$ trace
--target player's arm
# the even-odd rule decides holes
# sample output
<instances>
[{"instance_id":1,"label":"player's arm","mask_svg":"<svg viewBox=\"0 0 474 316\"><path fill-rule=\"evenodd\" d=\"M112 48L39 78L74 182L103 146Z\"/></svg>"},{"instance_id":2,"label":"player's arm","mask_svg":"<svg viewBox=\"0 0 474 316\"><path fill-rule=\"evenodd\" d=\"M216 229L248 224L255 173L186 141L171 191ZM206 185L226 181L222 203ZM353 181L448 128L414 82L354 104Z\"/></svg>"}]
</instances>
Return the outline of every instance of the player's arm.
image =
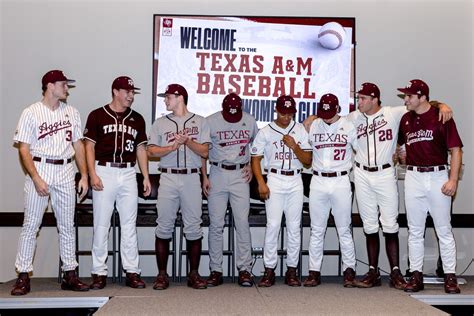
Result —
<instances>
[{"instance_id":1,"label":"player's arm","mask_svg":"<svg viewBox=\"0 0 474 316\"><path fill-rule=\"evenodd\" d=\"M201 163L202 185L202 190L206 197L208 196L210 188L211 188L211 184L208 177L207 172L207 159L203 158L201 158Z\"/></svg>"},{"instance_id":2,"label":"player's arm","mask_svg":"<svg viewBox=\"0 0 474 316\"><path fill-rule=\"evenodd\" d=\"M184 144L191 150L202 158L208 158L209 148L209 144L207 143L202 144L195 141L190 137L186 137L188 138L182 143Z\"/></svg>"},{"instance_id":3,"label":"player's arm","mask_svg":"<svg viewBox=\"0 0 474 316\"><path fill-rule=\"evenodd\" d=\"M95 142L92 141L88 139L85 139L85 144L86 158L90 179L90 183L93 190L99 191L103 190L103 184L99 176L97 175L95 167Z\"/></svg>"},{"instance_id":4,"label":"player's arm","mask_svg":"<svg viewBox=\"0 0 474 316\"><path fill-rule=\"evenodd\" d=\"M87 193L89 187L88 180L87 166L85 148L83 139L80 139L72 143L75 151L75 156L76 164L81 175L81 179L79 180L78 187L78 193L81 200Z\"/></svg>"},{"instance_id":5,"label":"player's arm","mask_svg":"<svg viewBox=\"0 0 474 316\"><path fill-rule=\"evenodd\" d=\"M160 146L152 144L147 146L147 153L149 158L161 158L178 149L180 145L176 142L173 142L171 145L167 146Z\"/></svg>"},{"instance_id":6,"label":"player's arm","mask_svg":"<svg viewBox=\"0 0 474 316\"><path fill-rule=\"evenodd\" d=\"M311 131L310 130L310 128L312 124L312 122L318 118L316 115L311 115L307 117L303 122L303 124L307 132Z\"/></svg>"},{"instance_id":7,"label":"player's arm","mask_svg":"<svg viewBox=\"0 0 474 316\"><path fill-rule=\"evenodd\" d=\"M260 197L263 201L268 199L270 195L270 191L263 177L261 167L261 161L263 157L264 156L252 156L251 159L251 163L253 174L258 184L258 189Z\"/></svg>"},{"instance_id":8,"label":"player's arm","mask_svg":"<svg viewBox=\"0 0 474 316\"><path fill-rule=\"evenodd\" d=\"M457 190L458 183L462 162L462 155L463 153L461 147L455 147L450 149L451 156L450 165L450 169L449 178L447 182L443 185L441 189L442 193L448 196L454 196Z\"/></svg>"},{"instance_id":9,"label":"player's arm","mask_svg":"<svg viewBox=\"0 0 474 316\"><path fill-rule=\"evenodd\" d=\"M439 121L442 121L443 124L450 120L453 116L453 112L452 110L447 104L436 101L435 102L434 100L429 102L431 106L432 106L439 109Z\"/></svg>"},{"instance_id":10,"label":"player's arm","mask_svg":"<svg viewBox=\"0 0 474 316\"><path fill-rule=\"evenodd\" d=\"M38 173L34 163L32 157L30 150L30 144L22 142L19 142L19 153L22 163L28 174L31 178L35 186L37 193L41 196L47 196L49 193L49 189L47 184L41 177Z\"/></svg>"},{"instance_id":11,"label":"player's arm","mask_svg":"<svg viewBox=\"0 0 474 316\"><path fill-rule=\"evenodd\" d=\"M288 135L284 135L283 137L283 141L287 147L288 147L293 150L293 151L302 164L307 168L311 165L312 159L312 151L305 151L301 149L301 148L296 142L292 136Z\"/></svg>"},{"instance_id":12,"label":"player's arm","mask_svg":"<svg viewBox=\"0 0 474 316\"><path fill-rule=\"evenodd\" d=\"M145 143L143 143L138 145L136 152L138 165L141 172L143 176L143 191L144 189L143 195L145 196L149 196L151 192L151 184L149 178L148 161L148 157Z\"/></svg>"}]
</instances>

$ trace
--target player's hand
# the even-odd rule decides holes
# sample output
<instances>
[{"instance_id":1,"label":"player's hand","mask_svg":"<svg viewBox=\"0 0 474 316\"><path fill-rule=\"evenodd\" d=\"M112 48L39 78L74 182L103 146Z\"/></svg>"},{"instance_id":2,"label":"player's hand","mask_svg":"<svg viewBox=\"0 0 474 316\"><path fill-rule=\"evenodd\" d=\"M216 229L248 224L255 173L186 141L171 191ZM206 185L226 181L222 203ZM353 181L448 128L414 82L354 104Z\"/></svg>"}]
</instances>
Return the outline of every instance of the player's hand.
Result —
<instances>
[{"instance_id":1,"label":"player's hand","mask_svg":"<svg viewBox=\"0 0 474 316\"><path fill-rule=\"evenodd\" d=\"M102 191L104 187L103 188L103 184L101 180L97 175L92 175L94 176L90 176L90 180L91 186L95 191Z\"/></svg>"},{"instance_id":2,"label":"player's hand","mask_svg":"<svg viewBox=\"0 0 474 316\"><path fill-rule=\"evenodd\" d=\"M261 200L267 200L270 196L270 191L266 183L263 183L258 185L259 197L260 195Z\"/></svg>"},{"instance_id":3,"label":"player's hand","mask_svg":"<svg viewBox=\"0 0 474 316\"><path fill-rule=\"evenodd\" d=\"M208 197L211 188L211 184L208 177L206 175L202 180L202 189L205 196Z\"/></svg>"},{"instance_id":4,"label":"player's hand","mask_svg":"<svg viewBox=\"0 0 474 316\"><path fill-rule=\"evenodd\" d=\"M147 177L143 179L143 196L147 197L148 196L151 194L151 185L150 181L148 177Z\"/></svg>"},{"instance_id":5,"label":"player's hand","mask_svg":"<svg viewBox=\"0 0 474 316\"><path fill-rule=\"evenodd\" d=\"M170 152L177 150L180 146L182 144L180 144L176 141L174 142L170 145Z\"/></svg>"},{"instance_id":6,"label":"player's hand","mask_svg":"<svg viewBox=\"0 0 474 316\"><path fill-rule=\"evenodd\" d=\"M246 183L250 183L250 182L252 179L253 175L252 170L250 165L249 164L242 168L241 171L242 177Z\"/></svg>"},{"instance_id":7,"label":"player's hand","mask_svg":"<svg viewBox=\"0 0 474 316\"><path fill-rule=\"evenodd\" d=\"M33 182L35 186L36 192L37 190L38 195L43 196L48 196L49 194L49 189L48 184L39 176L33 180Z\"/></svg>"},{"instance_id":8,"label":"player's hand","mask_svg":"<svg viewBox=\"0 0 474 316\"><path fill-rule=\"evenodd\" d=\"M448 180L442 187L441 189L442 193L446 195L447 196L454 196L457 190L457 181L453 180Z\"/></svg>"},{"instance_id":9,"label":"player's hand","mask_svg":"<svg viewBox=\"0 0 474 316\"><path fill-rule=\"evenodd\" d=\"M188 136L186 131L184 129L183 133L178 133L176 136L176 142L178 142L180 144L184 144L189 140L189 136Z\"/></svg>"},{"instance_id":10,"label":"player's hand","mask_svg":"<svg viewBox=\"0 0 474 316\"><path fill-rule=\"evenodd\" d=\"M398 155L398 159L400 162L400 164L405 165L406 163L406 150L404 145L397 148Z\"/></svg>"},{"instance_id":11,"label":"player's hand","mask_svg":"<svg viewBox=\"0 0 474 316\"><path fill-rule=\"evenodd\" d=\"M297 144L293 137L289 135L284 135L282 139L285 145L294 151L298 145Z\"/></svg>"},{"instance_id":12,"label":"player's hand","mask_svg":"<svg viewBox=\"0 0 474 316\"><path fill-rule=\"evenodd\" d=\"M453 115L453 112L451 108L447 105L443 103L439 103L438 108L439 106L439 121L442 121L443 124L452 119Z\"/></svg>"},{"instance_id":13,"label":"player's hand","mask_svg":"<svg viewBox=\"0 0 474 316\"><path fill-rule=\"evenodd\" d=\"M317 117L316 115L311 115L307 117L303 122L303 124L307 132L311 131L310 130L311 125L314 120L318 118Z\"/></svg>"},{"instance_id":14,"label":"player's hand","mask_svg":"<svg viewBox=\"0 0 474 316\"><path fill-rule=\"evenodd\" d=\"M78 188L79 200L83 200L87 193L89 188L88 179L87 177L81 177L80 181L78 183Z\"/></svg>"}]
</instances>

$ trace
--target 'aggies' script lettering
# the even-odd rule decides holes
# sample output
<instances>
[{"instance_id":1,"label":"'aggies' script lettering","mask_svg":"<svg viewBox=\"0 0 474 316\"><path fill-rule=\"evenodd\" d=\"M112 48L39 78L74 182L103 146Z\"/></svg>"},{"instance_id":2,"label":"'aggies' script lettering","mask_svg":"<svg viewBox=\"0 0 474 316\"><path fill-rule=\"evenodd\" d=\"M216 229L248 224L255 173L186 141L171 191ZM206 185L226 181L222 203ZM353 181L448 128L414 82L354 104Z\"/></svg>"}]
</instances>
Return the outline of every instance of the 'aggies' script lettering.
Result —
<instances>
[{"instance_id":1,"label":"'aggies' script lettering","mask_svg":"<svg viewBox=\"0 0 474 316\"><path fill-rule=\"evenodd\" d=\"M175 135L178 134L184 134L185 131L188 136L198 135L199 133L199 128L196 126L192 126L194 127L187 127L184 129L178 132L165 132L165 138L167 143L171 142L175 140Z\"/></svg>"},{"instance_id":2,"label":"'aggies' script lettering","mask_svg":"<svg viewBox=\"0 0 474 316\"><path fill-rule=\"evenodd\" d=\"M68 128L73 126L72 125L71 123L68 119L67 121L61 121L50 124L49 125L45 122L42 123L39 127L39 135L38 139L42 139L48 135L52 136L51 135L55 134L60 130Z\"/></svg>"},{"instance_id":3,"label":"'aggies' script lettering","mask_svg":"<svg viewBox=\"0 0 474 316\"><path fill-rule=\"evenodd\" d=\"M421 141L429 141L433 140L433 131L431 130L420 130L415 132L409 133L407 133L406 136L407 141L406 142L407 145Z\"/></svg>"},{"instance_id":4,"label":"'aggies' script lettering","mask_svg":"<svg viewBox=\"0 0 474 316\"><path fill-rule=\"evenodd\" d=\"M124 132L128 134L133 136L135 139L137 135L137 130L133 129L131 126L120 124L110 124L108 125L104 125L103 128L104 134L119 132Z\"/></svg>"},{"instance_id":5,"label":"'aggies' script lettering","mask_svg":"<svg viewBox=\"0 0 474 316\"><path fill-rule=\"evenodd\" d=\"M382 118L381 120L369 125L360 124L357 128L357 138L363 137L367 137L367 133L371 134L375 132L376 130L380 129L389 123Z\"/></svg>"}]
</instances>

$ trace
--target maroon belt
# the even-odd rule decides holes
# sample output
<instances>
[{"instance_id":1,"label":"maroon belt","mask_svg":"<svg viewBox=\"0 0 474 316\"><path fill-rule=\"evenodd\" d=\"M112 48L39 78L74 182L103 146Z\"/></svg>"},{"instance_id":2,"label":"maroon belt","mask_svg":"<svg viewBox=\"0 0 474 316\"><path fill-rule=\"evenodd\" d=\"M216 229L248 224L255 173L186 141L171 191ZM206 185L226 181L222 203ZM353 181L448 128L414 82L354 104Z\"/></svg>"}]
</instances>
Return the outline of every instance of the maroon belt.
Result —
<instances>
[{"instance_id":1,"label":"maroon belt","mask_svg":"<svg viewBox=\"0 0 474 316\"><path fill-rule=\"evenodd\" d=\"M349 173L348 171L336 172L323 172L313 171L313 174L317 176L328 177L334 177L347 175Z\"/></svg>"},{"instance_id":2,"label":"maroon belt","mask_svg":"<svg viewBox=\"0 0 474 316\"><path fill-rule=\"evenodd\" d=\"M67 164L72 162L72 158L66 159L55 159L43 158L34 156L32 159L34 160L32 161L43 162L50 164L59 165Z\"/></svg>"},{"instance_id":3,"label":"maroon belt","mask_svg":"<svg viewBox=\"0 0 474 316\"><path fill-rule=\"evenodd\" d=\"M163 173L180 174L191 174L198 173L198 168L184 169L163 168L162 168L160 168L160 171Z\"/></svg>"},{"instance_id":4,"label":"maroon belt","mask_svg":"<svg viewBox=\"0 0 474 316\"><path fill-rule=\"evenodd\" d=\"M235 170L244 168L248 164L242 164L228 165L215 162L211 162L212 165L217 166L223 169L228 170Z\"/></svg>"},{"instance_id":5,"label":"maroon belt","mask_svg":"<svg viewBox=\"0 0 474 316\"><path fill-rule=\"evenodd\" d=\"M135 162L121 163L112 162L102 161L98 161L98 165L105 166L107 166L117 168L128 168L133 167L135 166Z\"/></svg>"},{"instance_id":6,"label":"maroon belt","mask_svg":"<svg viewBox=\"0 0 474 316\"><path fill-rule=\"evenodd\" d=\"M407 166L407 170L419 172L429 172L442 171L447 169L446 166L442 165L438 166L431 166L427 167L413 166Z\"/></svg>"},{"instance_id":7,"label":"maroon belt","mask_svg":"<svg viewBox=\"0 0 474 316\"><path fill-rule=\"evenodd\" d=\"M360 168L369 172L375 172L386 169L391 167L392 166L388 163L381 166L376 166L372 167L361 165L360 163L356 162L355 161L355 165Z\"/></svg>"},{"instance_id":8,"label":"maroon belt","mask_svg":"<svg viewBox=\"0 0 474 316\"><path fill-rule=\"evenodd\" d=\"M292 176L300 173L302 171L300 170L284 170L272 168L269 171L272 173L289 176ZM267 171L269 170L265 169L266 172L269 172Z\"/></svg>"}]
</instances>

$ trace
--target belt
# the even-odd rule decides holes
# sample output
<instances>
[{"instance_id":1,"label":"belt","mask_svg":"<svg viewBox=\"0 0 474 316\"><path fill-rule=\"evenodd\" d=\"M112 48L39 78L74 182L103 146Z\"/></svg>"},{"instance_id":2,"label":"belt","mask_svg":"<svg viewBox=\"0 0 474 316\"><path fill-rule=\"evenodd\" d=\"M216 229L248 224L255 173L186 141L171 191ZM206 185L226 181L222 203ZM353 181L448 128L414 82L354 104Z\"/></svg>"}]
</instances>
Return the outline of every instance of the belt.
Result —
<instances>
[{"instance_id":1,"label":"belt","mask_svg":"<svg viewBox=\"0 0 474 316\"><path fill-rule=\"evenodd\" d=\"M67 164L72 162L72 158L64 159L53 159L38 157L35 156L31 159L33 159L33 161L49 163L49 164L60 165Z\"/></svg>"},{"instance_id":2,"label":"belt","mask_svg":"<svg viewBox=\"0 0 474 316\"><path fill-rule=\"evenodd\" d=\"M289 176L292 176L301 173L301 171L300 169L294 170L286 170L271 168L269 171L272 173ZM266 172L268 172L268 169L265 169Z\"/></svg>"},{"instance_id":3,"label":"belt","mask_svg":"<svg viewBox=\"0 0 474 316\"><path fill-rule=\"evenodd\" d=\"M375 172L383 170L391 167L391 164L388 163L381 166L375 166L371 167L363 165L357 162L355 162L355 165L360 168L369 172Z\"/></svg>"},{"instance_id":4,"label":"belt","mask_svg":"<svg viewBox=\"0 0 474 316\"><path fill-rule=\"evenodd\" d=\"M336 172L323 172L313 171L313 174L317 176L328 177L335 177L347 175L349 173L348 171Z\"/></svg>"},{"instance_id":5,"label":"belt","mask_svg":"<svg viewBox=\"0 0 474 316\"><path fill-rule=\"evenodd\" d=\"M119 163L102 161L98 161L98 165L111 167L118 168L130 168L135 166L135 162Z\"/></svg>"},{"instance_id":6,"label":"belt","mask_svg":"<svg viewBox=\"0 0 474 316\"><path fill-rule=\"evenodd\" d=\"M210 162L212 165L217 166L223 169L228 170L236 170L241 169L248 165L247 163L243 164L238 164L228 165L220 163L214 162Z\"/></svg>"},{"instance_id":7,"label":"belt","mask_svg":"<svg viewBox=\"0 0 474 316\"><path fill-rule=\"evenodd\" d=\"M413 166L409 165L408 167L407 165L407 170L419 172L429 172L442 171L447 169L447 167L443 165L435 166L423 167L417 166Z\"/></svg>"},{"instance_id":8,"label":"belt","mask_svg":"<svg viewBox=\"0 0 474 316\"><path fill-rule=\"evenodd\" d=\"M198 173L198 168L181 169L165 168L160 168L160 171L163 173L180 174L189 174Z\"/></svg>"}]
</instances>

